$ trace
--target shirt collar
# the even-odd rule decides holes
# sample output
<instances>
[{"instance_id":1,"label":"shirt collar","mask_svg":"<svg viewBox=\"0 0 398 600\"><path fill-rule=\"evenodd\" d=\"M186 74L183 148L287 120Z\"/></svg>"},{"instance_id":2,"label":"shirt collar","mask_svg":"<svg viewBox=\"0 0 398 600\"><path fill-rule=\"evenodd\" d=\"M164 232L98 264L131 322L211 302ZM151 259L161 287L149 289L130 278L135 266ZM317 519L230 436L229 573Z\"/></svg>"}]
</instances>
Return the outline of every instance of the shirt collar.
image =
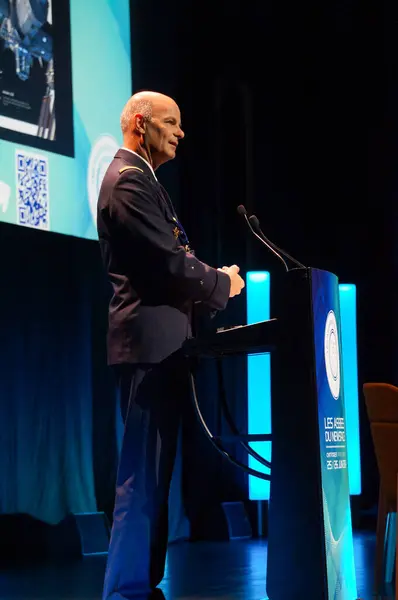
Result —
<instances>
[{"instance_id":1,"label":"shirt collar","mask_svg":"<svg viewBox=\"0 0 398 600\"><path fill-rule=\"evenodd\" d=\"M158 181L153 168L151 164L145 159L137 153L129 148L123 147L120 149L126 150L132 153L137 156L143 161L146 163L146 164L150 169L156 181Z\"/></svg>"}]
</instances>

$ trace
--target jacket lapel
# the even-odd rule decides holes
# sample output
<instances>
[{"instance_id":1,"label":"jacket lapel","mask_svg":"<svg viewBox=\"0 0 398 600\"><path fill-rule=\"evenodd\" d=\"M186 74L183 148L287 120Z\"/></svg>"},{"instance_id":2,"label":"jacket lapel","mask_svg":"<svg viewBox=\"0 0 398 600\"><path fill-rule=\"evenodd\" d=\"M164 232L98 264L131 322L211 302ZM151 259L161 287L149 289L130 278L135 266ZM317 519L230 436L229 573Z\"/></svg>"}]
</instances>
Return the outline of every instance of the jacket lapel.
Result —
<instances>
[{"instance_id":1,"label":"jacket lapel","mask_svg":"<svg viewBox=\"0 0 398 600\"><path fill-rule=\"evenodd\" d=\"M162 199L166 215L173 225L174 234L187 251L191 251L189 247L189 241L185 232L179 220L172 202L165 188L157 181L147 163L135 154L127 150L120 148L114 157L119 159L124 163L125 167L133 167L140 171L147 176L150 182L154 187L156 191ZM119 170L124 168L122 165Z\"/></svg>"}]
</instances>

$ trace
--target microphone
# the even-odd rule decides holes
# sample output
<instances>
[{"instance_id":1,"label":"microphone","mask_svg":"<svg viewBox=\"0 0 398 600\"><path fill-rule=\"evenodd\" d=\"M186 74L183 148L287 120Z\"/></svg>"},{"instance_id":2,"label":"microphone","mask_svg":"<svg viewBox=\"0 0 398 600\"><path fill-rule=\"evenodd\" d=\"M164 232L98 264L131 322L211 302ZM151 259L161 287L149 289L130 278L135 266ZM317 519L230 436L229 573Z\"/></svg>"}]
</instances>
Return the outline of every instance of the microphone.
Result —
<instances>
[{"instance_id":1,"label":"microphone","mask_svg":"<svg viewBox=\"0 0 398 600\"><path fill-rule=\"evenodd\" d=\"M287 272L289 270L286 262L283 258L273 247L271 243L267 239L263 239L254 229L247 215L247 211L244 205L238 205L237 210L238 214L244 217L246 221L249 228L255 237L259 239L261 243L265 245L272 253L280 259L284 266Z\"/></svg>"},{"instance_id":2,"label":"microphone","mask_svg":"<svg viewBox=\"0 0 398 600\"><path fill-rule=\"evenodd\" d=\"M253 214L249 217L249 221L255 231L269 244L277 251L297 265L300 268L306 268L304 265L290 255L285 251L272 242L266 237L261 228L257 216Z\"/></svg>"}]
</instances>

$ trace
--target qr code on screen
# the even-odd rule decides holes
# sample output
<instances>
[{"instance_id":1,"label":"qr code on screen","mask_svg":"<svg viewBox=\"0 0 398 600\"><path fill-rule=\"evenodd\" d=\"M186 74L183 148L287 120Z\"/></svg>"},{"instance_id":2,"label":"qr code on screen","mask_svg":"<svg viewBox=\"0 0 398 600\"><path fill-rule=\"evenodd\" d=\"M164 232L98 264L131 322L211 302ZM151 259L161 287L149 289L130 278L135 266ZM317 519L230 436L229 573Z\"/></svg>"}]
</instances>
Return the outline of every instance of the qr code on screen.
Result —
<instances>
[{"instance_id":1,"label":"qr code on screen","mask_svg":"<svg viewBox=\"0 0 398 600\"><path fill-rule=\"evenodd\" d=\"M16 153L16 177L17 213L17 224L45 230L49 230L49 200L48 177L48 161L46 157L34 154L28 153L18 150Z\"/></svg>"}]
</instances>

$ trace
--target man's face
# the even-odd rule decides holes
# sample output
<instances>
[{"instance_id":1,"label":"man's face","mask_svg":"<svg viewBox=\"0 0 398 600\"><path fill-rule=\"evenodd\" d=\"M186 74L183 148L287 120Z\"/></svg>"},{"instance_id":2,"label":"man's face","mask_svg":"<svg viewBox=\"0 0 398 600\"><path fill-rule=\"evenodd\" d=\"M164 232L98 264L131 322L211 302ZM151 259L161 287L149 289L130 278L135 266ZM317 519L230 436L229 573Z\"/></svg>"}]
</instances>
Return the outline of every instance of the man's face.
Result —
<instances>
[{"instance_id":1,"label":"man's face","mask_svg":"<svg viewBox=\"0 0 398 600\"><path fill-rule=\"evenodd\" d=\"M170 99L156 101L153 106L153 111L151 120L146 123L145 144L152 159L154 168L156 168L169 160L175 158L177 148L179 141L184 137L184 133L181 128L181 116L180 111L176 103Z\"/></svg>"}]
</instances>

